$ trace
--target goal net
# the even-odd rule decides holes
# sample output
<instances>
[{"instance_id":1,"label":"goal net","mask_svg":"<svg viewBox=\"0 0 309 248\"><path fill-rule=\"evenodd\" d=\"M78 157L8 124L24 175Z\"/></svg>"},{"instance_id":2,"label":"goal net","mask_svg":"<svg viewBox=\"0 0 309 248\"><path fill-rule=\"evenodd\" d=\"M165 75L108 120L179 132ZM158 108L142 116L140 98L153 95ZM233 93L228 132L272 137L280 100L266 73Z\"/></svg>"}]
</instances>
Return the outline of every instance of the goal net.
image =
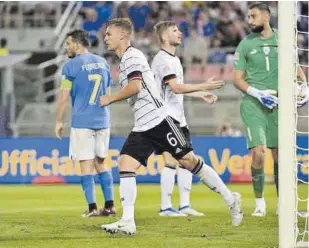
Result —
<instances>
[{"instance_id":1,"label":"goal net","mask_svg":"<svg viewBox=\"0 0 309 248\"><path fill-rule=\"evenodd\" d=\"M308 83L308 2L303 1L279 1L279 45L278 49L279 87L279 101L280 103L279 112L279 207L280 211L279 216L279 248L309 247L308 235L309 233L309 198L308 175L308 105L298 109L296 105L297 95L297 84ZM307 82L301 82L297 76L297 70L300 66L307 76Z\"/></svg>"}]
</instances>

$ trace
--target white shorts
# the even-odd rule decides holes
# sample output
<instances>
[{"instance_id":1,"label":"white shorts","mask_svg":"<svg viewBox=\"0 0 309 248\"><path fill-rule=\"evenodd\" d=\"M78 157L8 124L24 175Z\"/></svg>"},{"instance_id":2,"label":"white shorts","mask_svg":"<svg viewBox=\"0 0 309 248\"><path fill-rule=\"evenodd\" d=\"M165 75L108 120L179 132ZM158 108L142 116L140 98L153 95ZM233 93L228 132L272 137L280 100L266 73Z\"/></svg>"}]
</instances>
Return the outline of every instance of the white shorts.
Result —
<instances>
[{"instance_id":1,"label":"white shorts","mask_svg":"<svg viewBox=\"0 0 309 248\"><path fill-rule=\"evenodd\" d=\"M90 160L95 158L96 156L102 158L106 158L109 148L110 132L110 128L104 129L89 129L75 128L71 128L70 139L70 158L73 160Z\"/></svg>"}]
</instances>

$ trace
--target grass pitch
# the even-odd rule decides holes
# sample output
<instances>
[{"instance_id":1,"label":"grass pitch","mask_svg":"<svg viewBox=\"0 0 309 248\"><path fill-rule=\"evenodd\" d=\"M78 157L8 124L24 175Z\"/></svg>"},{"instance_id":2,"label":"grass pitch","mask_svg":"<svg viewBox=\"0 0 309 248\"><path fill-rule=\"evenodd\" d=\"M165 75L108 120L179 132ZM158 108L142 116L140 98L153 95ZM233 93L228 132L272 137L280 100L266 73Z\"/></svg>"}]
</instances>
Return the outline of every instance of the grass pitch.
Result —
<instances>
[{"instance_id":1,"label":"grass pitch","mask_svg":"<svg viewBox=\"0 0 309 248\"><path fill-rule=\"evenodd\" d=\"M158 216L158 211L160 207L160 190L159 185L153 185L139 184L138 189L138 194L135 213L136 217L137 233L133 236L127 236L119 234L107 234L99 228L101 224L113 222L117 218L81 218L81 214L87 209L80 185L36 186L32 185L26 186L0 186L0 248L78 248L115 247L180 248L204 247L211 248L273 248L278 246L278 220L275 214L277 200L274 185L266 185L265 194L267 205L267 216L263 218L250 217L255 205L251 185L228 185L232 190L240 192L243 198L244 221L242 225L236 228L231 226L231 220L229 212L220 196L210 191L203 185L194 185L192 190L191 199L192 206L207 215L200 217L168 218ZM118 185L115 185L115 195L117 211L117 217L121 216ZM173 196L174 207L178 207L178 190L176 185ZM97 186L97 203L103 205L102 195L99 187ZM307 187L300 187L301 191L305 195L307 191Z\"/></svg>"}]
</instances>

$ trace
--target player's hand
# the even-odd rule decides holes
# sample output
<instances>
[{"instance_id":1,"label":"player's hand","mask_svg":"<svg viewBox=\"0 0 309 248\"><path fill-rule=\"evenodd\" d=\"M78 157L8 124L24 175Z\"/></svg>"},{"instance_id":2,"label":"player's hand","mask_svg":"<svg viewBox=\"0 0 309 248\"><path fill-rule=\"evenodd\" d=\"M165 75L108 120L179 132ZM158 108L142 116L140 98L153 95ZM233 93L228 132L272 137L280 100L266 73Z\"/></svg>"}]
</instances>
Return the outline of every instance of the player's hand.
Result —
<instances>
[{"instance_id":1,"label":"player's hand","mask_svg":"<svg viewBox=\"0 0 309 248\"><path fill-rule=\"evenodd\" d=\"M63 130L63 126L62 122L56 122L55 129L55 134L57 138L61 140L62 139L61 135L62 137Z\"/></svg>"},{"instance_id":2,"label":"player's hand","mask_svg":"<svg viewBox=\"0 0 309 248\"><path fill-rule=\"evenodd\" d=\"M247 93L252 96L259 100L264 106L270 109L277 107L278 103L278 99L275 95L278 93L274 90L259 90L253 87L249 86Z\"/></svg>"},{"instance_id":3,"label":"player's hand","mask_svg":"<svg viewBox=\"0 0 309 248\"><path fill-rule=\"evenodd\" d=\"M307 104L309 99L309 90L308 85L304 83L304 84L298 86L297 91L297 108L299 108Z\"/></svg>"},{"instance_id":4,"label":"player's hand","mask_svg":"<svg viewBox=\"0 0 309 248\"><path fill-rule=\"evenodd\" d=\"M258 99L264 106L270 109L277 107L278 103L278 98L275 96L274 96L276 93L276 91L268 90L264 90L266 91L260 91Z\"/></svg>"},{"instance_id":5,"label":"player's hand","mask_svg":"<svg viewBox=\"0 0 309 248\"><path fill-rule=\"evenodd\" d=\"M216 102L218 98L215 94L207 92L205 92L205 94L200 97L206 102L212 104Z\"/></svg>"},{"instance_id":6,"label":"player's hand","mask_svg":"<svg viewBox=\"0 0 309 248\"><path fill-rule=\"evenodd\" d=\"M107 106L111 104L111 96L100 96L100 106L103 107Z\"/></svg>"},{"instance_id":7,"label":"player's hand","mask_svg":"<svg viewBox=\"0 0 309 248\"><path fill-rule=\"evenodd\" d=\"M204 89L202 90L212 90L221 88L225 83L221 80L215 80L215 77L212 77L208 79L204 84Z\"/></svg>"}]
</instances>

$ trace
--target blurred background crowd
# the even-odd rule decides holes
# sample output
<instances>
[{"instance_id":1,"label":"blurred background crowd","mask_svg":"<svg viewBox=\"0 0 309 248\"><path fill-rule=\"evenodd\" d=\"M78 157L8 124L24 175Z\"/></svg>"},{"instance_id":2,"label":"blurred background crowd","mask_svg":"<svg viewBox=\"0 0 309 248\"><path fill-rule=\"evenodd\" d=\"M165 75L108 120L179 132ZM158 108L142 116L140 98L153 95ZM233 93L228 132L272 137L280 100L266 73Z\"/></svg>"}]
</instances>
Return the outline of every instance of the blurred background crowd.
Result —
<instances>
[{"instance_id":1,"label":"blurred background crowd","mask_svg":"<svg viewBox=\"0 0 309 248\"><path fill-rule=\"evenodd\" d=\"M21 129L22 117L18 116L26 104L40 101L48 104L45 109L40 111L52 110L52 105L56 99L56 94L58 85L55 78L44 81L45 77L58 75L64 61L63 54L63 35L73 28L81 28L89 32L92 45L91 51L106 57L111 64L115 82L116 82L118 60L115 55L107 52L103 44L105 24L113 17L128 17L132 20L135 29L133 45L143 51L150 61L160 48L152 29L155 23L162 20L174 20L183 33L184 42L177 52L184 65L186 81L191 83L203 81L208 77L213 75L224 79L228 83L219 93L219 103L215 106L207 106L194 100L188 99L186 105L189 123L192 127L192 132L202 134L220 134L221 126L226 124L231 130L234 125L236 132L222 132L230 135L234 133L239 134L238 129L242 129L239 118L238 107L240 96L239 92L233 88L231 82L233 55L238 44L247 34L249 30L246 20L249 2L243 1L218 2L190 1L179 2L175 1L165 2L144 2L96 1L78 2L72 6L72 2L0 2L0 52L6 55L7 51L31 52L31 56L25 61L14 69L14 79L17 91L17 123L13 129L18 129L18 134L26 132ZM297 41L299 60L301 64L308 65L308 2L302 1L297 6L297 28L298 32ZM23 101L23 85L18 87L22 77L27 77L29 81L37 80L44 80L41 92L35 95L35 100L30 97ZM268 2L272 15L271 24L273 28L278 28L278 4L275 0ZM29 72L38 71L41 65L53 59L40 78L28 76ZM130 128L116 124L122 120L117 118L114 125L117 134L125 133ZM44 134L49 125L44 120L40 132ZM37 31L28 37L25 33L29 30ZM29 108L28 112L24 110L24 114L40 110ZM204 117L195 117L200 111L204 111ZM119 104L119 111L126 108ZM18 38L11 37L15 32ZM30 69L31 65L37 65ZM26 123L30 121L28 116Z\"/></svg>"}]
</instances>

